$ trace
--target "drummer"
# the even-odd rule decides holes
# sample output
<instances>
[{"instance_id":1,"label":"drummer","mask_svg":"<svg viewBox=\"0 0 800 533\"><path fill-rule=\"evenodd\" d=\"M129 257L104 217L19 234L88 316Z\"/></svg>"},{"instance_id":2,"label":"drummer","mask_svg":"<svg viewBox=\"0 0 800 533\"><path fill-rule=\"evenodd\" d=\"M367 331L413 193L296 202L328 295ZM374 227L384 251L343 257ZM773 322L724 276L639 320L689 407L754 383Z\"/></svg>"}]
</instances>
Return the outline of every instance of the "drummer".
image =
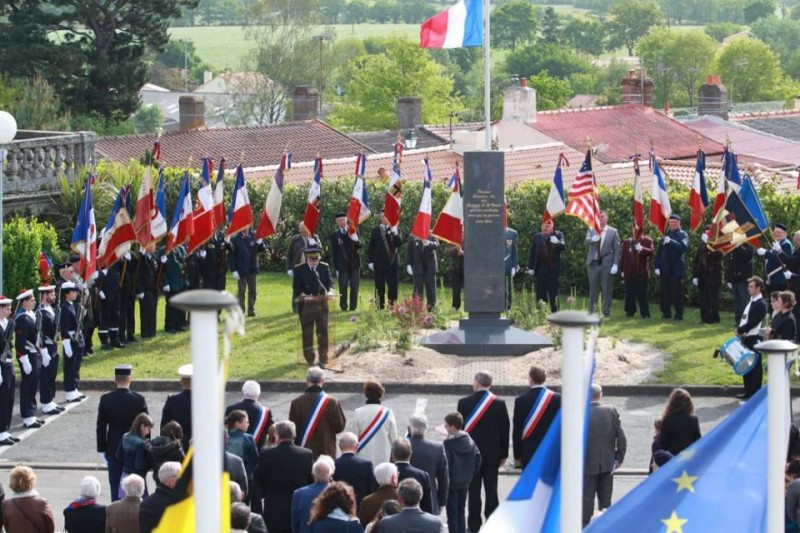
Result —
<instances>
[{"instance_id":1,"label":"drummer","mask_svg":"<svg viewBox=\"0 0 800 533\"><path fill-rule=\"evenodd\" d=\"M319 367L324 368L328 360L328 294L332 292L332 281L329 266L325 263L320 261L321 250L317 244L312 244L304 250L307 262L296 265L293 270L293 295L298 304L297 310L299 315L302 332L303 355L308 366L314 366L315 354L313 343L314 337L314 332L316 328L317 345L319 356Z\"/></svg>"},{"instance_id":2,"label":"drummer","mask_svg":"<svg viewBox=\"0 0 800 533\"><path fill-rule=\"evenodd\" d=\"M767 315L767 305L762 296L764 283L761 277L755 276L749 278L747 287L750 299L745 308L735 334L740 338L743 345L756 354L755 364L752 370L743 376L744 392L736 396L741 399L748 399L760 389L762 385L763 372L760 355L753 347L762 340L760 330L762 322Z\"/></svg>"}]
</instances>

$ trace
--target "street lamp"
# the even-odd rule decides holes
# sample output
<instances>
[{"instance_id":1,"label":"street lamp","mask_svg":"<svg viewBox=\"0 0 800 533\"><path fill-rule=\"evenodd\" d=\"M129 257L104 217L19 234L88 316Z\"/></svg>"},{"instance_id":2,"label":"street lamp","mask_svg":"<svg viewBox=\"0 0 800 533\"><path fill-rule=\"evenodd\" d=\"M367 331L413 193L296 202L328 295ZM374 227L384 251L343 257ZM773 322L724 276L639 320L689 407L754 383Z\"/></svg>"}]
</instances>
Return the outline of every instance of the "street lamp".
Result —
<instances>
[{"instance_id":1,"label":"street lamp","mask_svg":"<svg viewBox=\"0 0 800 533\"><path fill-rule=\"evenodd\" d=\"M15 137L17 132L17 123L14 117L6 111L0 111L0 294L3 294L3 234L2 227L4 218L3 205L4 173L4 165L7 155L7 150L3 147L11 142Z\"/></svg>"},{"instance_id":2,"label":"street lamp","mask_svg":"<svg viewBox=\"0 0 800 533\"><path fill-rule=\"evenodd\" d=\"M189 76L188 67L188 45L191 41L188 39L183 38L178 41L183 44L184 48L184 71L183 71L185 83L185 92L187 93L189 92L188 87Z\"/></svg>"},{"instance_id":3,"label":"street lamp","mask_svg":"<svg viewBox=\"0 0 800 533\"><path fill-rule=\"evenodd\" d=\"M404 136L404 145L406 149L415 149L417 142L417 137L416 132L412 129L408 129Z\"/></svg>"}]
</instances>

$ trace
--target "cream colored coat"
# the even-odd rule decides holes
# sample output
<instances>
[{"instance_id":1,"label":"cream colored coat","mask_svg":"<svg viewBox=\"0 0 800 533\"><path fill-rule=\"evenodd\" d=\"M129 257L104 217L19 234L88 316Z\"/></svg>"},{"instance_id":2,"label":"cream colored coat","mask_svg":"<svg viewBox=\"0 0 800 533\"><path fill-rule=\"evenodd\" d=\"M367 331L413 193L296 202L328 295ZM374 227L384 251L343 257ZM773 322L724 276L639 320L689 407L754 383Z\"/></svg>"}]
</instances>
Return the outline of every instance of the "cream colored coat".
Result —
<instances>
[{"instance_id":1,"label":"cream colored coat","mask_svg":"<svg viewBox=\"0 0 800 533\"><path fill-rule=\"evenodd\" d=\"M390 461L391 447L392 442L397 439L397 428L394 414L391 410L388 418L377 433L357 455L372 462L374 467L381 463ZM367 404L355 410L356 424L356 433L360 436L373 420L381 406L380 404Z\"/></svg>"}]
</instances>

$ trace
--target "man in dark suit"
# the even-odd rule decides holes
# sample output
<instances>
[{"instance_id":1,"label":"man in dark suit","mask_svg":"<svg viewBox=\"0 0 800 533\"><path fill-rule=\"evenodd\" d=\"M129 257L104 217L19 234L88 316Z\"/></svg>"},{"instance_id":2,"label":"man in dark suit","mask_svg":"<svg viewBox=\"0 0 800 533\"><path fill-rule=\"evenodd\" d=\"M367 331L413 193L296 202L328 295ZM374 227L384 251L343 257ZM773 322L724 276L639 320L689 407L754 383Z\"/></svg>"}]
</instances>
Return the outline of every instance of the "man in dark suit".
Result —
<instances>
[{"instance_id":1,"label":"man in dark suit","mask_svg":"<svg viewBox=\"0 0 800 533\"><path fill-rule=\"evenodd\" d=\"M650 276L649 259L654 255L653 240L642 232L637 238L635 234L623 241L621 256L621 268L625 292L625 315L632 318L636 312L637 304L642 318L650 318L648 295L648 287Z\"/></svg>"},{"instance_id":2,"label":"man in dark suit","mask_svg":"<svg viewBox=\"0 0 800 533\"><path fill-rule=\"evenodd\" d=\"M669 227L657 250L654 263L656 276L660 276L660 306L663 319L673 318L672 310L674 307L674 320L683 320L685 287L684 280L686 265L685 255L688 249L688 235L681 228L681 217L673 212L669 219Z\"/></svg>"},{"instance_id":3,"label":"man in dark suit","mask_svg":"<svg viewBox=\"0 0 800 533\"><path fill-rule=\"evenodd\" d=\"M421 533L439 533L444 529L440 519L436 516L429 514L421 509L420 502L424 492L424 487L416 479L404 479L398 486L399 501L402 507L401 513L383 518L380 522L380 531L386 533L404 533L408 532Z\"/></svg>"},{"instance_id":4,"label":"man in dark suit","mask_svg":"<svg viewBox=\"0 0 800 533\"><path fill-rule=\"evenodd\" d=\"M311 451L295 445L296 428L294 423L288 420L276 423L276 435L279 443L273 448L265 448L260 455L253 477L253 495L251 502L254 512L261 512L270 533L291 533L291 502L294 491L311 483L313 479L311 474L313 459ZM262 497L266 505L262 506Z\"/></svg>"},{"instance_id":5,"label":"man in dark suit","mask_svg":"<svg viewBox=\"0 0 800 533\"><path fill-rule=\"evenodd\" d=\"M255 316L255 305L257 294L257 285L256 280L259 269L258 253L267 250L262 239L256 239L254 230L251 228L240 232L230 239L230 246L231 250L228 256L229 268L238 284L238 298L240 307L245 311L245 292L247 292L247 299L246 308L248 316Z\"/></svg>"},{"instance_id":6,"label":"man in dark suit","mask_svg":"<svg viewBox=\"0 0 800 533\"><path fill-rule=\"evenodd\" d=\"M218 231L198 253L199 259L199 269L202 286L204 288L215 290L225 290L225 281L227 269L227 244L224 239L224 232Z\"/></svg>"},{"instance_id":7,"label":"man in dark suit","mask_svg":"<svg viewBox=\"0 0 800 533\"><path fill-rule=\"evenodd\" d=\"M409 463L414 467L427 472L432 484L432 490L435 495L433 502L432 514L438 516L441 508L446 506L449 487L449 476L447 459L442 443L425 439L425 435L428 425L427 417L422 412L411 416L409 423L409 430L412 455Z\"/></svg>"},{"instance_id":8,"label":"man in dark suit","mask_svg":"<svg viewBox=\"0 0 800 533\"><path fill-rule=\"evenodd\" d=\"M536 296L537 300L549 302L552 313L558 310L559 276L563 267L561 256L565 248L565 240L562 232L554 229L554 224L552 220L542 223L540 232L533 236L528 265L528 274L535 278Z\"/></svg>"},{"instance_id":9,"label":"man in dark suit","mask_svg":"<svg viewBox=\"0 0 800 533\"><path fill-rule=\"evenodd\" d=\"M722 252L709 249L707 243L710 226L706 226L705 230L701 235L701 243L695 255L692 284L698 289L698 296L701 318L701 322L711 324L720 322L719 309L719 295L722 282L722 266L723 256Z\"/></svg>"},{"instance_id":10,"label":"man in dark suit","mask_svg":"<svg viewBox=\"0 0 800 533\"><path fill-rule=\"evenodd\" d=\"M513 294L514 290L513 279L516 274L519 262L518 245L518 234L516 230L507 227L505 228L504 237L505 253L504 257L505 301L505 309L510 310L513 300Z\"/></svg>"},{"instance_id":11,"label":"man in dark suit","mask_svg":"<svg viewBox=\"0 0 800 533\"><path fill-rule=\"evenodd\" d=\"M544 386L546 379L546 370L542 367L534 364L529 371L529 390L515 399L513 419L513 429L512 436L514 457L517 465L524 469L543 439L552 421L560 408L560 394L552 391ZM540 415L534 416L538 410Z\"/></svg>"},{"instance_id":12,"label":"man in dark suit","mask_svg":"<svg viewBox=\"0 0 800 533\"><path fill-rule=\"evenodd\" d=\"M292 531L295 533L310 533L310 520L312 508L315 500L319 495L331 482L335 470L333 459L325 455L321 455L312 466L313 483L297 489L293 493L291 505L291 513Z\"/></svg>"},{"instance_id":13,"label":"man in dark suit","mask_svg":"<svg viewBox=\"0 0 800 533\"><path fill-rule=\"evenodd\" d=\"M298 224L299 233L293 236L291 240L287 251L286 262L287 274L293 278L295 267L306 262L305 250L312 244L321 244L317 235L311 235L309 230L302 221ZM292 302L292 308L293 312L297 312L297 302L293 297Z\"/></svg>"},{"instance_id":14,"label":"man in dark suit","mask_svg":"<svg viewBox=\"0 0 800 533\"><path fill-rule=\"evenodd\" d=\"M151 243L146 246L144 251L141 255L136 283L136 297L139 301L140 317L140 333L142 338L151 338L155 336L156 332L156 320L158 300L158 262L153 254L155 249L155 245Z\"/></svg>"},{"instance_id":15,"label":"man in dark suit","mask_svg":"<svg viewBox=\"0 0 800 533\"><path fill-rule=\"evenodd\" d=\"M160 428L163 429L166 424L174 420L181 426L183 433L182 446L184 450L188 450L192 436L191 395L191 387L193 371L193 364L187 364L180 367L178 370L182 392L175 395L169 395L163 407Z\"/></svg>"},{"instance_id":16,"label":"man in dark suit","mask_svg":"<svg viewBox=\"0 0 800 533\"><path fill-rule=\"evenodd\" d=\"M97 451L103 455L108 467L108 475L112 502L118 500L119 485L122 472L122 461L117 459L117 450L123 435L130 430L133 421L139 413L149 413L144 396L130 390L132 369L131 365L124 364L115 366L115 379L116 389L101 396L99 404L96 427Z\"/></svg>"},{"instance_id":17,"label":"man in dark suit","mask_svg":"<svg viewBox=\"0 0 800 533\"><path fill-rule=\"evenodd\" d=\"M12 311L11 307L12 299L0 295L0 446L13 445L20 440L11 436L9 432L12 420L15 397L15 374L13 366L14 352L14 346L12 338L15 328L15 320L11 315Z\"/></svg>"},{"instance_id":18,"label":"man in dark suit","mask_svg":"<svg viewBox=\"0 0 800 533\"><path fill-rule=\"evenodd\" d=\"M481 494L482 485L487 496L484 511L486 520L499 505L498 492L498 477L499 467L504 464L508 456L510 424L506 403L491 392L492 376L488 372L480 371L475 374L473 385L474 394L458 400L457 409L464 419L464 429L471 437L478 447L482 460L481 465L469 487L468 514L467 524L471 531L478 531L482 525L481 513L482 509Z\"/></svg>"},{"instance_id":19,"label":"man in dark suit","mask_svg":"<svg viewBox=\"0 0 800 533\"><path fill-rule=\"evenodd\" d=\"M423 298L423 289L427 304L429 312L436 304L436 277L438 270L437 250L440 243L434 238L430 240L423 240L416 237L410 237L407 246L406 256L407 272L413 279L413 294L419 298Z\"/></svg>"},{"instance_id":20,"label":"man in dark suit","mask_svg":"<svg viewBox=\"0 0 800 533\"><path fill-rule=\"evenodd\" d=\"M749 301L749 295L747 289L748 279L753 276L753 259L755 251L753 247L746 243L732 250L728 257L728 261L726 271L726 279L728 288L732 291L734 307L735 324L738 325L745 307Z\"/></svg>"},{"instance_id":21,"label":"man in dark suit","mask_svg":"<svg viewBox=\"0 0 800 533\"><path fill-rule=\"evenodd\" d=\"M775 239L775 245L770 249L759 248L755 251L759 256L765 258L764 269L767 276L765 288L770 293L787 289L787 280L783 274L784 270L780 255L782 253L788 256L792 255L793 250L791 241L787 238L788 232L787 226L781 223L776 223L773 229L773 235Z\"/></svg>"},{"instance_id":22,"label":"man in dark suit","mask_svg":"<svg viewBox=\"0 0 800 533\"><path fill-rule=\"evenodd\" d=\"M397 439L392 445L392 460L398 468L398 481L402 481L408 478L413 478L421 484L423 491L420 507L427 513L433 513L434 507L432 493L432 485L428 473L418 468L412 466L410 462L412 451L410 442L406 439Z\"/></svg>"},{"instance_id":23,"label":"man in dark suit","mask_svg":"<svg viewBox=\"0 0 800 533\"><path fill-rule=\"evenodd\" d=\"M270 428L273 424L273 418L271 410L266 406L259 402L261 392L261 388L258 382L249 380L243 384L242 391L243 400L227 407L225 411L226 418L233 410L240 410L245 411L248 415L249 425L247 431L254 438L256 445L259 450L264 446Z\"/></svg>"},{"instance_id":24,"label":"man in dark suit","mask_svg":"<svg viewBox=\"0 0 800 533\"><path fill-rule=\"evenodd\" d=\"M621 425L619 414L615 407L601 403L602 389L599 384L593 383L592 388L584 472L583 495L583 527L587 526L594 512L594 500L596 494L598 502L598 510L602 511L610 507L613 489L613 472L619 468L623 463L626 451L626 437Z\"/></svg>"},{"instance_id":25,"label":"man in dark suit","mask_svg":"<svg viewBox=\"0 0 800 533\"><path fill-rule=\"evenodd\" d=\"M348 287L350 291L349 298L349 311L355 311L357 306L361 263L358 249L362 246L357 233L349 235L347 222L347 213L341 212L335 215L337 228L329 237L331 248L331 262L336 272L339 286L340 298L340 307L342 311L348 311Z\"/></svg>"},{"instance_id":26,"label":"man in dark suit","mask_svg":"<svg viewBox=\"0 0 800 533\"><path fill-rule=\"evenodd\" d=\"M378 297L378 304L380 309L384 309L386 288L388 285L388 297L390 307L396 302L398 297L398 260L399 252L402 241L397 226L391 226L382 209L381 214L381 223L372 230L368 246L368 267L375 273L375 287Z\"/></svg>"},{"instance_id":27,"label":"man in dark suit","mask_svg":"<svg viewBox=\"0 0 800 533\"><path fill-rule=\"evenodd\" d=\"M181 463L170 461L165 463L159 468L158 475L160 483L153 494L143 500L139 508L139 529L140 533L151 533L158 525L167 507L174 503L174 497L173 490L181 473Z\"/></svg>"},{"instance_id":28,"label":"man in dark suit","mask_svg":"<svg viewBox=\"0 0 800 533\"><path fill-rule=\"evenodd\" d=\"M186 329L186 312L168 304L172 297L186 290L185 262L186 256L186 251L185 246L179 245L169 252L161 255L160 260L160 267L161 271L160 280L161 289L163 290L166 302L165 315L165 332L172 333Z\"/></svg>"},{"instance_id":29,"label":"man in dark suit","mask_svg":"<svg viewBox=\"0 0 800 533\"><path fill-rule=\"evenodd\" d=\"M331 274L328 265L320 260L321 250L318 245L313 245L306 249L306 263L296 266L293 272L293 297L298 303L298 312L300 320L302 333L303 354L308 366L313 366L315 358L313 342L316 328L317 344L319 355L319 366L324 367L328 359L328 305L327 294L332 288Z\"/></svg>"},{"instance_id":30,"label":"man in dark suit","mask_svg":"<svg viewBox=\"0 0 800 533\"><path fill-rule=\"evenodd\" d=\"M762 387L763 371L760 353L754 350L755 345L762 341L760 330L763 321L767 314L767 305L762 296L762 291L764 284L763 280L757 276L753 276L748 281L748 291L751 299L745 308L735 333L746 347L756 353L756 362L752 370L743 376L744 392L736 396L741 399L748 399Z\"/></svg>"},{"instance_id":31,"label":"man in dark suit","mask_svg":"<svg viewBox=\"0 0 800 533\"><path fill-rule=\"evenodd\" d=\"M339 439L339 446L342 453L335 461L335 471L333 476L334 480L348 483L354 490L356 498L356 508L360 507L363 498L375 491L378 487L373 472L373 466L372 462L356 455L358 444L358 438L354 433L344 432Z\"/></svg>"}]
</instances>

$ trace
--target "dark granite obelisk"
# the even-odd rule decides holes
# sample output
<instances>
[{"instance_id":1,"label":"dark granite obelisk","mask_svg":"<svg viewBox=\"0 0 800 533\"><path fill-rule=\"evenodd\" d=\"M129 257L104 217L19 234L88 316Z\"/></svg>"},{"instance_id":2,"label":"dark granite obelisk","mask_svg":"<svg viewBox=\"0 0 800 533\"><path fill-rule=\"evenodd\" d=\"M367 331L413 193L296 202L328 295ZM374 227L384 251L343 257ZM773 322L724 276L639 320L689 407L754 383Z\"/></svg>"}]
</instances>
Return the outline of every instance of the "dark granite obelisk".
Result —
<instances>
[{"instance_id":1,"label":"dark granite obelisk","mask_svg":"<svg viewBox=\"0 0 800 533\"><path fill-rule=\"evenodd\" d=\"M499 151L483 151L464 153L464 181L463 188L464 210L464 263L466 308L470 318L460 320L459 327L430 335L423 344L442 353L461 355L520 355L552 345L550 339L512 327L509 320L501 317L505 304L504 289L504 229L504 153Z\"/></svg>"}]
</instances>

